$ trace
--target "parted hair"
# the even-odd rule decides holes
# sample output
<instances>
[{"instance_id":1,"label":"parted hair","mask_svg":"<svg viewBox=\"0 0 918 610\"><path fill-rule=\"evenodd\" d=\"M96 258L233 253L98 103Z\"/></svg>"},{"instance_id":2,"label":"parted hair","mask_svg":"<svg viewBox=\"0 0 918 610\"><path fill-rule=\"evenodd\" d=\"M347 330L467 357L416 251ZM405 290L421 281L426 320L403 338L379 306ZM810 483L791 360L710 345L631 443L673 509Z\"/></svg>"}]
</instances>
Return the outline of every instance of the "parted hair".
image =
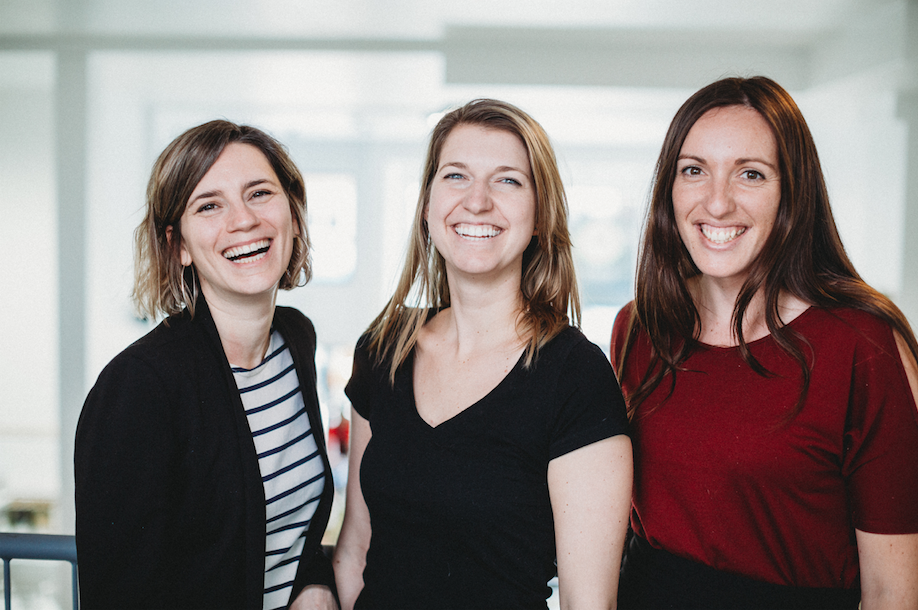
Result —
<instances>
[{"instance_id":1,"label":"parted hair","mask_svg":"<svg viewBox=\"0 0 918 610\"><path fill-rule=\"evenodd\" d=\"M394 380L395 373L415 345L419 331L428 318L428 310L449 307L450 298L445 261L430 239L425 214L430 198L432 184L439 167L441 151L452 130L461 125L471 125L508 132L518 137L527 151L535 193L536 215L536 232L524 254L520 289L522 306L517 330L527 343L525 364L530 367L540 349L568 324L568 311L576 325L580 322L580 305L567 222L568 205L553 149L544 129L524 111L508 103L491 99L476 99L446 114L433 129L423 170L421 185L406 258L395 293L369 328L370 348L378 363L387 362L390 381Z\"/></svg>"},{"instance_id":2,"label":"parted hair","mask_svg":"<svg viewBox=\"0 0 918 610\"><path fill-rule=\"evenodd\" d=\"M294 221L299 229L299 235L295 237L291 259L279 285L282 290L306 284L311 277L309 241L307 229L305 185L301 174L282 144L260 129L223 120L214 120L187 130L170 143L160 155L154 164L147 188L144 218L135 230L135 276L133 298L138 312L144 317L153 319L178 313L185 307L193 317L198 288L193 267L182 267L180 256L182 234L181 219L192 192L226 147L232 143L252 145L262 152L275 172L288 199Z\"/></svg>"},{"instance_id":3,"label":"parted hair","mask_svg":"<svg viewBox=\"0 0 918 610\"><path fill-rule=\"evenodd\" d=\"M672 194L681 147L694 123L711 109L729 106L743 106L756 110L770 126L777 144L781 197L773 228L738 295L731 323L742 357L759 375L771 375L752 355L743 336L743 318L754 296L761 291L765 299L765 321L769 332L782 349L799 363L802 375L800 396L787 418L795 416L803 406L809 386L811 363L806 359L806 339L779 321L778 302L782 290L814 306L825 308L847 307L865 311L883 318L906 341L914 357L918 358L918 345L906 318L891 300L862 281L846 254L834 221L816 147L804 117L790 95L774 81L764 76L748 78L727 78L708 85L691 96L677 112L669 128L658 159L636 271L635 299L626 339L619 354L619 370L623 371L630 351L641 331L648 333L652 350L651 362L638 387L628 397L630 417L668 375L673 388L677 371L697 346L700 318L687 286L687 280L700 273L679 235L674 212Z\"/></svg>"}]
</instances>

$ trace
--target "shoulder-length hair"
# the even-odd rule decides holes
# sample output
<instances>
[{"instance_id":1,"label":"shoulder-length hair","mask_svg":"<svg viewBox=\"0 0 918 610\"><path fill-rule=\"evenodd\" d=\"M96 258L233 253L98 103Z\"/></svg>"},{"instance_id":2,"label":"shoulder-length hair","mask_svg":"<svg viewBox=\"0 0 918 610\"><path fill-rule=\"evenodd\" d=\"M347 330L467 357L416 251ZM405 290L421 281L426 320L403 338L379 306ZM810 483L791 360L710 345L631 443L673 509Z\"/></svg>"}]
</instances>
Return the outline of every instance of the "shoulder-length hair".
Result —
<instances>
[{"instance_id":1,"label":"shoulder-length hair","mask_svg":"<svg viewBox=\"0 0 918 610\"><path fill-rule=\"evenodd\" d=\"M642 329L649 335L653 358L639 385L628 398L630 416L669 374L674 388L676 371L698 345L700 318L685 281L699 273L678 232L672 199L678 156L689 131L698 119L712 109L729 106L743 106L756 110L769 125L776 140L781 190L781 198L773 228L737 297L731 323L743 358L759 375L771 375L750 352L743 335L742 320L754 296L761 291L765 299L765 320L769 332L782 349L800 364L802 375L801 393L789 419L801 410L809 387L810 365L804 354L805 339L781 323L777 305L782 290L816 307L850 307L878 315L906 340L913 355L918 359L918 345L905 316L889 299L863 282L844 251L831 211L827 190L814 141L804 118L791 96L773 80L759 76L751 78L727 78L713 83L696 92L680 107L670 126L658 158L636 273L635 300L627 336L620 353L619 368L623 371L628 354Z\"/></svg>"},{"instance_id":2,"label":"shoulder-length hair","mask_svg":"<svg viewBox=\"0 0 918 610\"><path fill-rule=\"evenodd\" d=\"M280 289L289 289L307 283L311 275L304 180L283 145L266 133L254 127L236 124L225 120L214 120L188 130L171 142L156 160L147 187L145 216L135 231L135 278L133 296L138 313L155 320L161 313L166 316L178 313L185 307L193 317L198 288L194 268L181 265L180 252L182 236L181 219L192 192L226 147L232 143L252 145L262 152L275 172L288 199L294 221L299 229L299 235L295 237L291 259L279 285Z\"/></svg>"},{"instance_id":3,"label":"shoulder-length hair","mask_svg":"<svg viewBox=\"0 0 918 610\"><path fill-rule=\"evenodd\" d=\"M379 363L388 362L390 381L415 344L419 331L428 318L428 310L449 307L450 300L445 261L430 239L425 214L430 198L432 184L439 167L441 150L452 130L461 125L474 125L507 132L518 137L527 150L535 192L536 218L536 233L524 253L520 291L523 304L518 323L520 335L528 338L525 363L529 367L536 357L538 350L567 326L569 310L575 325L580 323L580 306L567 223L568 210L566 198L555 156L547 134L537 122L525 112L508 103L491 99L478 99L450 112L440 119L431 135L406 260L394 295L370 326L370 348Z\"/></svg>"}]
</instances>

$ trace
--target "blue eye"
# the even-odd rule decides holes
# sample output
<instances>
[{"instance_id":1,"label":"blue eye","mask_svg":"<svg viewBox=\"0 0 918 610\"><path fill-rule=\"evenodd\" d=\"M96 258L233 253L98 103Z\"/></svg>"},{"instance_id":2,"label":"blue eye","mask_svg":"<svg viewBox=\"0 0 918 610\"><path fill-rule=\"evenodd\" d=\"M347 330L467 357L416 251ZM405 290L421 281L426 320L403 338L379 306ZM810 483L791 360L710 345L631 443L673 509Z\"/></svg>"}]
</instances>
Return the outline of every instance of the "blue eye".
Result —
<instances>
[{"instance_id":1,"label":"blue eye","mask_svg":"<svg viewBox=\"0 0 918 610\"><path fill-rule=\"evenodd\" d=\"M518 186L521 186L521 182L517 180L512 178L506 177L507 178L503 178L499 181L506 183L511 184Z\"/></svg>"}]
</instances>

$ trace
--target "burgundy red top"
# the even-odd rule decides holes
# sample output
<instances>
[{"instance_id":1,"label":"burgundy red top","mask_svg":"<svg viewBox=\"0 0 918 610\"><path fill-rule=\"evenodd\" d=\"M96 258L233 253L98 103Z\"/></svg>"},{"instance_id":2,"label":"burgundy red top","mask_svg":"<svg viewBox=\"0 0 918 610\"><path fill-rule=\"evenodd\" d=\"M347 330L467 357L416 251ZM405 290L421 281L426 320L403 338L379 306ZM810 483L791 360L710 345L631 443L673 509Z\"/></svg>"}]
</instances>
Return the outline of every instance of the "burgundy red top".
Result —
<instances>
[{"instance_id":1,"label":"burgundy red top","mask_svg":"<svg viewBox=\"0 0 918 610\"><path fill-rule=\"evenodd\" d=\"M748 344L753 354L774 376L766 378L754 372L742 359L737 348L702 346L685 361L670 398L671 378L667 376L640 408L634 419L635 482L632 527L653 546L716 568L777 584L812 587L857 587L859 572L854 529L881 534L918 533L918 413L890 326L872 315L848 309L828 310L812 307L789 324L811 344L813 360L810 387L802 412L786 426L777 427L799 398L801 372L798 364L769 336ZM613 331L611 355L626 397L635 390L650 360L649 336L641 334L622 372L618 363L632 306L628 305L618 314ZM656 410L642 417L646 409L657 406Z\"/></svg>"}]
</instances>

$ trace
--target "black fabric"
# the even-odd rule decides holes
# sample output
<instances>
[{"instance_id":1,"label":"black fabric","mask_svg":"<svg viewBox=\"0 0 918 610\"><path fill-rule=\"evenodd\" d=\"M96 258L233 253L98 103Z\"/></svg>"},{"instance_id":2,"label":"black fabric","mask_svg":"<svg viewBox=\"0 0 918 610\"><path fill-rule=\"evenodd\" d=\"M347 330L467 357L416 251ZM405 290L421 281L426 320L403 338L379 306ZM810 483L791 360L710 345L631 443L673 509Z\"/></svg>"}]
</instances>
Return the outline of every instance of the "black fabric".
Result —
<instances>
[{"instance_id":1,"label":"black fabric","mask_svg":"<svg viewBox=\"0 0 918 610\"><path fill-rule=\"evenodd\" d=\"M169 318L113 359L101 373L83 406L77 430L74 460L77 521L76 528L81 606L85 610L100 608L262 608L263 602L265 535L265 498L254 445L232 374L206 303L200 298L193 321L186 313ZM315 389L315 334L311 322L297 310L277 307L273 324L288 343L296 366L309 418L325 464L326 486L308 532L291 599L308 584L324 584L334 588L333 571L320 546L331 506L333 487Z\"/></svg>"},{"instance_id":2,"label":"black fabric","mask_svg":"<svg viewBox=\"0 0 918 610\"><path fill-rule=\"evenodd\" d=\"M632 534L622 568L619 589L619 610L831 610L858 609L861 593L857 590L791 587L763 582L740 575L717 570L706 565L676 556L663 550L654 548L642 537Z\"/></svg>"},{"instance_id":3,"label":"black fabric","mask_svg":"<svg viewBox=\"0 0 918 610\"><path fill-rule=\"evenodd\" d=\"M553 523L547 481L549 460L589 444L627 431L624 402L610 365L600 350L574 328L567 328L540 351L538 360L529 371L522 366L522 359L500 384L483 399L433 429L416 412L412 382L413 357L409 357L397 374L394 388L388 383L386 367L373 367L363 339L359 344L347 393L357 411L370 422L372 437L361 462L360 482L371 518L372 535L364 577L365 586L356 608L545 608L550 590L546 582L556 573Z\"/></svg>"}]
</instances>

